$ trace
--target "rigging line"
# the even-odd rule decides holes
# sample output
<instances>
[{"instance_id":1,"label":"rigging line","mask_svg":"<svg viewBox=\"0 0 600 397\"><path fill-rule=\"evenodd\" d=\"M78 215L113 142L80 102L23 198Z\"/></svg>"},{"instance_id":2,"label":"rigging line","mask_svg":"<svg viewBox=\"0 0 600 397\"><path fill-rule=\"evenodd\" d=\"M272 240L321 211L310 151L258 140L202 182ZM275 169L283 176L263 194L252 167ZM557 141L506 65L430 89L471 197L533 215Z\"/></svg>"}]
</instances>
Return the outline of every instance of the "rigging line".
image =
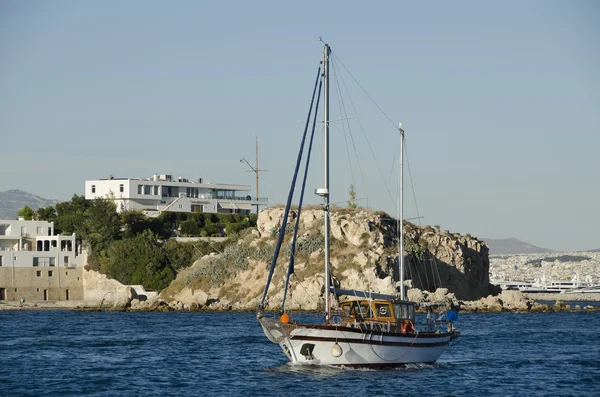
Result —
<instances>
[{"instance_id":1,"label":"rigging line","mask_svg":"<svg viewBox=\"0 0 600 397\"><path fill-rule=\"evenodd\" d=\"M426 284L421 284L429 291L431 287L431 282L430 284L427 266L427 263L425 259L421 259L415 258L418 260L419 266L422 270L424 274L425 278ZM422 283L422 279L420 278L421 283Z\"/></svg>"},{"instance_id":2,"label":"rigging line","mask_svg":"<svg viewBox=\"0 0 600 397\"><path fill-rule=\"evenodd\" d=\"M354 154L356 157L359 170L363 187L364 187L367 198L367 209L368 207L368 198L369 194L368 191L368 187L366 183L363 170L360 164L360 158L358 155L354 138L350 124L348 119L346 119L346 123L347 123L354 152ZM352 101L342 73L339 73L339 70L337 70L347 95L351 103ZM354 111L358 118L358 114L356 110L352 104ZM333 63L334 68L337 68L337 63ZM343 101L344 111L346 111L345 104ZM359 124L362 129L362 125L359 119ZM363 133L364 135L364 128Z\"/></svg>"},{"instance_id":3,"label":"rigging line","mask_svg":"<svg viewBox=\"0 0 600 397\"><path fill-rule=\"evenodd\" d=\"M404 144L406 161L411 185L411 189L413 194L413 198L418 219L419 225L420 226L422 226L420 215L418 207L418 204L416 196L416 192L414 186L410 164L408 156L408 149L407 145L406 138L404 138Z\"/></svg>"},{"instance_id":4,"label":"rigging line","mask_svg":"<svg viewBox=\"0 0 600 397\"><path fill-rule=\"evenodd\" d=\"M298 208L291 247L290 248L290 258L286 280L286 283L284 287L284 295L282 305L282 311L285 312L285 304L289 280L291 275L294 271L294 262L296 245L301 213L307 178L309 169L310 159L313 143L319 104L321 95L322 79L320 80L319 86L313 121L311 134L307 153L304 173L299 200Z\"/></svg>"},{"instance_id":5,"label":"rigging line","mask_svg":"<svg viewBox=\"0 0 600 397\"><path fill-rule=\"evenodd\" d=\"M404 356L408 352L410 348L412 348L419 334L419 331L415 330L415 336L411 343L400 356L397 357L392 359L387 359L381 356L376 352L375 351L372 344L368 343L369 346L373 353L378 357L384 361L391 362L396 361Z\"/></svg>"},{"instance_id":6,"label":"rigging line","mask_svg":"<svg viewBox=\"0 0 600 397\"><path fill-rule=\"evenodd\" d=\"M440 266L437 265L437 258L436 258L434 263L436 264L435 269L438 277L440 288L443 287L443 286L439 269Z\"/></svg>"},{"instance_id":7,"label":"rigging line","mask_svg":"<svg viewBox=\"0 0 600 397\"><path fill-rule=\"evenodd\" d=\"M429 262L431 265L431 276L433 279L433 285L437 290L438 286L438 281L435 276L436 272L435 270L436 266L435 260L431 259L430 258ZM440 287L443 285L439 284Z\"/></svg>"},{"instance_id":8,"label":"rigging line","mask_svg":"<svg viewBox=\"0 0 600 397\"><path fill-rule=\"evenodd\" d=\"M338 105L340 113L345 120L348 116L346 110L344 105L343 107L343 97L342 99L339 83L337 76L337 68L332 64L333 75L335 83L336 91L336 95L338 99ZM354 175L351 158L350 157L350 152L348 146L348 141L345 123L342 121L342 127L346 149L349 164L349 168L351 176L352 183L355 183Z\"/></svg>"},{"instance_id":9,"label":"rigging line","mask_svg":"<svg viewBox=\"0 0 600 397\"><path fill-rule=\"evenodd\" d=\"M264 307L264 303L266 299L270 283L271 282L275 267L284 237L288 218L296 182L297 177L301 162L307 134L311 113L313 109L314 101L318 83L321 77L321 66L319 65L315 82L308 114L307 117L299 151L297 156L296 165L293 176L281 225L277 242L269 271L265 288L261 302L259 305L259 311Z\"/></svg>"},{"instance_id":10,"label":"rigging line","mask_svg":"<svg viewBox=\"0 0 600 397\"><path fill-rule=\"evenodd\" d=\"M413 265L417 274L420 284L420 285L422 289L425 287L425 283L424 285L421 275L421 271L420 273L419 268L420 261L413 259Z\"/></svg>"},{"instance_id":11,"label":"rigging line","mask_svg":"<svg viewBox=\"0 0 600 397\"><path fill-rule=\"evenodd\" d=\"M394 127L394 129L398 129L396 124L383 110L374 100L369 94L356 79L339 58L334 51L331 51L331 52L336 60L337 59L346 71L365 94L373 103L380 111L390 122Z\"/></svg>"},{"instance_id":12,"label":"rigging line","mask_svg":"<svg viewBox=\"0 0 600 397\"><path fill-rule=\"evenodd\" d=\"M388 185L384 177L380 166L374 153L373 149L365 131L364 127L361 121L355 106L350 95L342 76L342 81L347 92L350 103L355 114L361 130L366 141L369 149L372 156L389 197L395 209L397 210L397 207ZM395 126L396 131L398 126ZM362 175L362 168L361 173Z\"/></svg>"}]
</instances>

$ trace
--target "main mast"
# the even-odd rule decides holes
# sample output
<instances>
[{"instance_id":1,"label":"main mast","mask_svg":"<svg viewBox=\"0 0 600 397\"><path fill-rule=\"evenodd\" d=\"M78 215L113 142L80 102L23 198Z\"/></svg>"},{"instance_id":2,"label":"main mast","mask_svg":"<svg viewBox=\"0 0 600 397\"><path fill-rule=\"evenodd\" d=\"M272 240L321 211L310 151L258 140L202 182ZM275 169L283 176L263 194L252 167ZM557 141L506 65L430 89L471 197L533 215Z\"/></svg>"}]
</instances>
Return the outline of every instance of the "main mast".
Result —
<instances>
[{"instance_id":1,"label":"main mast","mask_svg":"<svg viewBox=\"0 0 600 397\"><path fill-rule=\"evenodd\" d=\"M324 89L324 160L325 158L324 171L325 192L324 196L325 204L325 223L324 227L325 239L325 273L324 277L325 313L325 319L328 323L330 316L330 304L329 300L330 294L330 271L329 267L330 261L330 199L329 190L330 186L329 179L329 63L330 47L325 43L323 57Z\"/></svg>"},{"instance_id":2,"label":"main mast","mask_svg":"<svg viewBox=\"0 0 600 397\"><path fill-rule=\"evenodd\" d=\"M404 242L403 219L403 151L404 131L402 128L402 123L400 123L398 128L400 133L400 144L399 167L399 195L398 199L399 203L399 215L398 226L399 240L400 284L400 299L405 300L404 271Z\"/></svg>"}]
</instances>

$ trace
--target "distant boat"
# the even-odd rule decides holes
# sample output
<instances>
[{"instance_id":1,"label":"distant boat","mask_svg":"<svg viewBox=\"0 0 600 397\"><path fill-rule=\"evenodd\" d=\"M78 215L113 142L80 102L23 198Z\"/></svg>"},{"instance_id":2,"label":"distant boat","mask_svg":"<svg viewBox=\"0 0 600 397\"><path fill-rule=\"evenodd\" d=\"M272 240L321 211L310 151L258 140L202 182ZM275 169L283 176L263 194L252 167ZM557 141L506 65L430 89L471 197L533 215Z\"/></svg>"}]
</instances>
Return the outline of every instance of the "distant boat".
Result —
<instances>
[{"instance_id":1,"label":"distant boat","mask_svg":"<svg viewBox=\"0 0 600 397\"><path fill-rule=\"evenodd\" d=\"M325 247L324 285L325 311L324 322L313 324L298 323L291 320L285 310L285 293L281 313L273 318L262 312L269 285L283 236L302 152L301 148L291 189L279 234L279 241L276 249L261 306L257 316L267 338L280 346L286 357L293 363L333 366L378 368L399 366L411 363L433 363L439 358L450 342L460 334L444 316L442 321L432 314L424 325L415 322L415 303L406 300L402 283L404 271L402 205L400 200L399 242L401 286L400 296L386 295L368 292L334 289L330 280L329 246L330 242L329 228L330 216L329 181L329 67L330 47L325 43L322 61L323 69L325 120L325 187L314 192L324 198L325 223L324 227ZM339 308L332 308L331 294L353 298L339 304ZM293 249L285 286L286 292L293 264ZM297 226L301 215L302 194L297 211ZM400 137L404 140L404 131L400 128ZM400 169L402 169L402 148L401 144ZM294 246L297 229L295 229L292 247ZM402 175L400 170L400 187Z\"/></svg>"},{"instance_id":2,"label":"distant boat","mask_svg":"<svg viewBox=\"0 0 600 397\"><path fill-rule=\"evenodd\" d=\"M526 293L596 293L600 292L600 284L594 284L591 276L587 276L585 281L581 281L579 274L576 274L570 281L564 280L555 280L547 281L545 277L543 277L533 282L519 281L491 281L492 284L500 286L504 290L517 290Z\"/></svg>"}]
</instances>

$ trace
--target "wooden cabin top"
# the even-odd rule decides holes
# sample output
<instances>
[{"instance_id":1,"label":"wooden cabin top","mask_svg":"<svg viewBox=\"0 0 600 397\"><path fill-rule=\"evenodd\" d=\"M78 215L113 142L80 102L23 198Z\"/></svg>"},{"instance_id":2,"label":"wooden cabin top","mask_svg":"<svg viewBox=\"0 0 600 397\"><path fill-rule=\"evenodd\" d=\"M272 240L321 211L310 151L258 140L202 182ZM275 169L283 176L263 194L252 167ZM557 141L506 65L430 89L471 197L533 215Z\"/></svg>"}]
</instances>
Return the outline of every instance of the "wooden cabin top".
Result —
<instances>
[{"instance_id":1,"label":"wooden cabin top","mask_svg":"<svg viewBox=\"0 0 600 397\"><path fill-rule=\"evenodd\" d=\"M355 321L367 321L398 324L407 321L414 322L414 312L415 303L407 301L395 301L371 299L348 300L340 304L341 314L344 322Z\"/></svg>"}]
</instances>

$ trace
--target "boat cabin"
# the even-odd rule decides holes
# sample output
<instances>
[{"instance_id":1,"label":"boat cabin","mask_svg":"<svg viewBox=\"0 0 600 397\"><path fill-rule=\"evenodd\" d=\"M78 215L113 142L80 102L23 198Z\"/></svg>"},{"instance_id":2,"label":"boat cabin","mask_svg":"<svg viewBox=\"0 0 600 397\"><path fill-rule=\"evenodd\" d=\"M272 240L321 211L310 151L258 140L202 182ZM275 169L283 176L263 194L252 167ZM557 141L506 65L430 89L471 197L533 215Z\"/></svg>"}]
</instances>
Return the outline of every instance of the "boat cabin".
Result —
<instances>
[{"instance_id":1,"label":"boat cabin","mask_svg":"<svg viewBox=\"0 0 600 397\"><path fill-rule=\"evenodd\" d=\"M401 301L375 300L365 299L367 300L353 300L344 302L340 304L341 314L343 322L348 324L369 323L382 323L391 326L397 326L405 330L409 331L414 328L414 308L415 304L413 302Z\"/></svg>"}]
</instances>

